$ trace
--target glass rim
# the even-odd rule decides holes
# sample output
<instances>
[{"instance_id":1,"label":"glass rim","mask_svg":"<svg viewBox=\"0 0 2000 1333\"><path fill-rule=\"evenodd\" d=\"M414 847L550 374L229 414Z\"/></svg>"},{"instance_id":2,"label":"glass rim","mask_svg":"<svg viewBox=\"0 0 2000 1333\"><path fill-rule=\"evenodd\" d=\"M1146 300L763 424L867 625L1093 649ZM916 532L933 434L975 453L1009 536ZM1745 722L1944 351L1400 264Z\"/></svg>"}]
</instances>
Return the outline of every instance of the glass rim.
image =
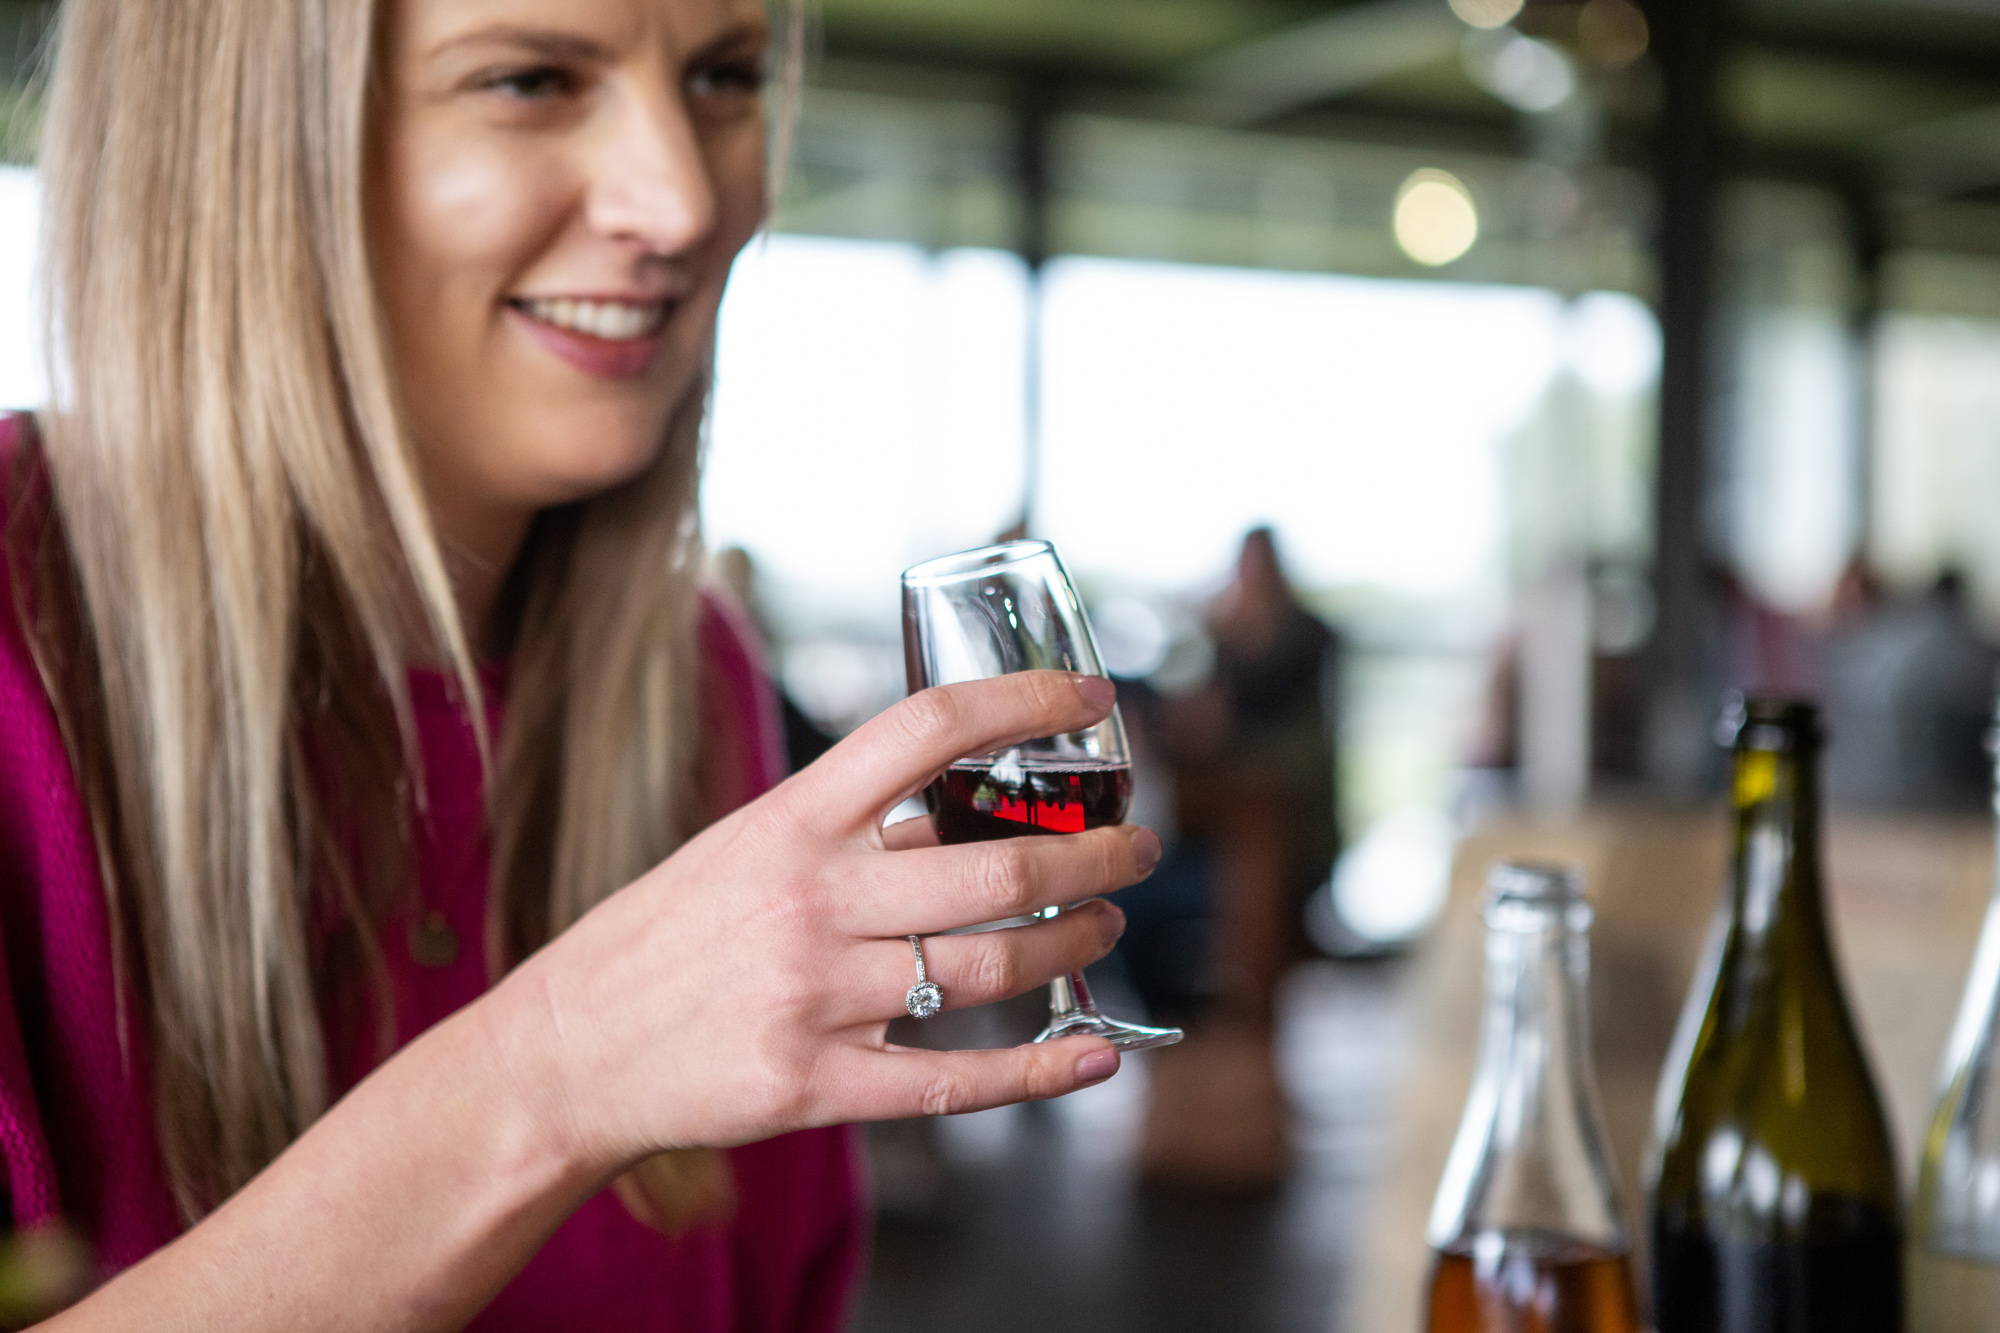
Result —
<instances>
[{"instance_id":1,"label":"glass rim","mask_svg":"<svg viewBox=\"0 0 2000 1333\"><path fill-rule=\"evenodd\" d=\"M978 547L929 559L909 567L902 572L901 583L906 587L932 586L1024 563L1043 556L1055 558L1054 546L1046 540L1029 538Z\"/></svg>"}]
</instances>

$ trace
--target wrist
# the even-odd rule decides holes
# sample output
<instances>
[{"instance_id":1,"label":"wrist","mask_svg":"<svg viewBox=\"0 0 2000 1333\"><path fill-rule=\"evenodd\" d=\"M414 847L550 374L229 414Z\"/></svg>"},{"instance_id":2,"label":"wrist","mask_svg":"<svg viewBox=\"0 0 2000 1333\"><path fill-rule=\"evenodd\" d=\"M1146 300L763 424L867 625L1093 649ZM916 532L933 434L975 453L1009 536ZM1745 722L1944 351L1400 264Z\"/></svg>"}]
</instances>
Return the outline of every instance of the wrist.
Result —
<instances>
[{"instance_id":1,"label":"wrist","mask_svg":"<svg viewBox=\"0 0 2000 1333\"><path fill-rule=\"evenodd\" d=\"M640 1155L619 1153L588 1128L577 1089L566 1072L559 1027L540 965L533 962L521 967L465 1011L482 1066L493 1073L502 1114L510 1120L522 1149L562 1182L592 1193L607 1184Z\"/></svg>"}]
</instances>

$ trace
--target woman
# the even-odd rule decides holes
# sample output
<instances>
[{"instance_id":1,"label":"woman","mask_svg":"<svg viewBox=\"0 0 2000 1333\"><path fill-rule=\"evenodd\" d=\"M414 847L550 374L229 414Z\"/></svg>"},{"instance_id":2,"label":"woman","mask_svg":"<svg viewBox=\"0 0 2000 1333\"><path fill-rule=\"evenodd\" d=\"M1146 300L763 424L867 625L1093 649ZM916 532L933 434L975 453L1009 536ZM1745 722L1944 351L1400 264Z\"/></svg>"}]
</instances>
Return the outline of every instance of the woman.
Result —
<instances>
[{"instance_id":1,"label":"woman","mask_svg":"<svg viewBox=\"0 0 2000 1333\"><path fill-rule=\"evenodd\" d=\"M764 217L766 18L755 0L67 0L45 145L56 402L1 445L0 593L0 1160L17 1229L61 1218L86 1238L106 1283L49 1327L334 1328L824 1328L842 1319L858 1239L842 1122L959 1111L1064 1093L1112 1074L1116 1053L1086 1038L1007 1052L917 1053L884 1044L914 970L906 938L1111 890L1143 875L1158 842L1134 828L950 850L881 815L958 755L1089 724L1111 707L1107 682L1039 672L913 697L768 793L763 700L742 644L692 590L696 453L714 316L731 258ZM1101 957L1122 919L1102 903L1023 930L936 939L927 960L953 1006L985 1003Z\"/></svg>"}]
</instances>

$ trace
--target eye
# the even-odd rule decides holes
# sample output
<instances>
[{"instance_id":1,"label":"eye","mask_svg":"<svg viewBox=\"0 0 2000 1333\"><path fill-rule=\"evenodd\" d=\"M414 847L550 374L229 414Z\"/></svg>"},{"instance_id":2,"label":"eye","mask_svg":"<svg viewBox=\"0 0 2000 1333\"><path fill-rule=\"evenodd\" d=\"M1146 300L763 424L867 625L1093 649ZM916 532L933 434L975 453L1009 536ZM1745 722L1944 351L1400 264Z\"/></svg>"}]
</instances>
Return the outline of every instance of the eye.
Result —
<instances>
[{"instance_id":1,"label":"eye","mask_svg":"<svg viewBox=\"0 0 2000 1333\"><path fill-rule=\"evenodd\" d=\"M538 65L529 67L498 70L480 77L477 85L481 90L498 92L512 100L532 102L570 95L577 91L580 82L570 71L554 65Z\"/></svg>"},{"instance_id":2,"label":"eye","mask_svg":"<svg viewBox=\"0 0 2000 1333\"><path fill-rule=\"evenodd\" d=\"M689 92L698 97L728 97L754 98L761 94L767 82L767 73L762 59L730 59L705 63L694 68L688 76L687 84Z\"/></svg>"}]
</instances>

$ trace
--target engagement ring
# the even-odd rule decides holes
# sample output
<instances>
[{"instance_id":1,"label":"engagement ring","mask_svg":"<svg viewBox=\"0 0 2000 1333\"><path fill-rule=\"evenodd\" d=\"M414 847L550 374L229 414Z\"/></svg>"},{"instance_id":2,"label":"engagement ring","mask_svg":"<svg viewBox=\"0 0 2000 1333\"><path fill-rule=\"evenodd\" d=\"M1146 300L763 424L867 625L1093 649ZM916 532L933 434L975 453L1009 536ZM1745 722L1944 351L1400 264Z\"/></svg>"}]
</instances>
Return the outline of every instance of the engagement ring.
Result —
<instances>
[{"instance_id":1,"label":"engagement ring","mask_svg":"<svg viewBox=\"0 0 2000 1333\"><path fill-rule=\"evenodd\" d=\"M911 935L906 937L913 948L918 981L906 992L905 1005L912 1018L923 1019L937 1014L943 1006L943 991L938 985L927 978L925 958L921 936Z\"/></svg>"}]
</instances>

